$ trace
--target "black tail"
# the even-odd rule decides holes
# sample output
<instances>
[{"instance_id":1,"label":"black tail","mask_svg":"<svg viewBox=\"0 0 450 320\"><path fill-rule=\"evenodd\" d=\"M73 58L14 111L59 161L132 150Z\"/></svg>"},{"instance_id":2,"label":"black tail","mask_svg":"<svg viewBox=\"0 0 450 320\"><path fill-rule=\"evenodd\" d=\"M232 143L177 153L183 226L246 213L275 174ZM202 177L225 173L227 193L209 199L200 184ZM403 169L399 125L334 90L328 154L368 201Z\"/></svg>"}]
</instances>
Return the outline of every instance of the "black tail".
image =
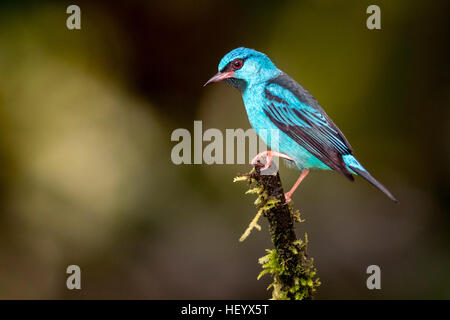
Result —
<instances>
[{"instance_id":1,"label":"black tail","mask_svg":"<svg viewBox=\"0 0 450 320\"><path fill-rule=\"evenodd\" d=\"M369 172L361 170L352 166L349 166L349 168L359 175L364 178L384 193L392 200L398 204L398 200L390 193L390 191L374 178L371 176Z\"/></svg>"}]
</instances>

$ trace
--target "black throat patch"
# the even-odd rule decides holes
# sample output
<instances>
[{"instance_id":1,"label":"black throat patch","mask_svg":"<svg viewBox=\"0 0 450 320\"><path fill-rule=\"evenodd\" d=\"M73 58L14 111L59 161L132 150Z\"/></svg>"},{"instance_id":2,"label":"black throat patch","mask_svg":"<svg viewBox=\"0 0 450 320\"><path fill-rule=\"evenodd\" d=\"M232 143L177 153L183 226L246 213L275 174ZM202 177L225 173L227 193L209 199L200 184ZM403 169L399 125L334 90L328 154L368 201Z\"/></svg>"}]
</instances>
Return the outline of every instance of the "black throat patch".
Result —
<instances>
[{"instance_id":1,"label":"black throat patch","mask_svg":"<svg viewBox=\"0 0 450 320\"><path fill-rule=\"evenodd\" d=\"M242 79L230 78L224 80L226 83L236 88L242 93L246 90L247 86L248 85L246 81Z\"/></svg>"}]
</instances>

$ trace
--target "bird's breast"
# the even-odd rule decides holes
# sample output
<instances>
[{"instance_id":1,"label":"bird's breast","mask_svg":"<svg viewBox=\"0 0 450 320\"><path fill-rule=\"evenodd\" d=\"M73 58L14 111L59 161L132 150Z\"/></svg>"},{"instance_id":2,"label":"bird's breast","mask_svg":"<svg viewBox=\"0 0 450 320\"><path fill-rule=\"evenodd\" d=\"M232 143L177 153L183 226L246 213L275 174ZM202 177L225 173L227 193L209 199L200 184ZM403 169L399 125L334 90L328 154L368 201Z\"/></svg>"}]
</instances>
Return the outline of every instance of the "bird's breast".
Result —
<instances>
[{"instance_id":1,"label":"bird's breast","mask_svg":"<svg viewBox=\"0 0 450 320\"><path fill-rule=\"evenodd\" d=\"M256 132L263 141L270 147L275 144L279 142L279 137L281 132L265 113L264 110L265 103L266 103L264 95L264 85L259 85L257 86L249 86L243 94L243 99L248 118L251 125Z\"/></svg>"}]
</instances>

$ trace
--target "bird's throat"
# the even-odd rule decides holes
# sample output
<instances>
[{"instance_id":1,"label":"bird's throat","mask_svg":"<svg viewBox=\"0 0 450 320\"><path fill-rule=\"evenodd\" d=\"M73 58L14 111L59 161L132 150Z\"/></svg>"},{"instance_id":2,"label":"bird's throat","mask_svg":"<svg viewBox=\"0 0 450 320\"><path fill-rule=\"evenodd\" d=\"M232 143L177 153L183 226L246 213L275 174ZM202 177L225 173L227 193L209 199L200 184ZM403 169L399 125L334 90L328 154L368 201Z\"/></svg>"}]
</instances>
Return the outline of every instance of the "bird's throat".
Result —
<instances>
[{"instance_id":1,"label":"bird's throat","mask_svg":"<svg viewBox=\"0 0 450 320\"><path fill-rule=\"evenodd\" d=\"M246 81L242 79L233 78L229 78L224 80L226 83L236 88L241 91L242 94L246 89L248 85Z\"/></svg>"}]
</instances>

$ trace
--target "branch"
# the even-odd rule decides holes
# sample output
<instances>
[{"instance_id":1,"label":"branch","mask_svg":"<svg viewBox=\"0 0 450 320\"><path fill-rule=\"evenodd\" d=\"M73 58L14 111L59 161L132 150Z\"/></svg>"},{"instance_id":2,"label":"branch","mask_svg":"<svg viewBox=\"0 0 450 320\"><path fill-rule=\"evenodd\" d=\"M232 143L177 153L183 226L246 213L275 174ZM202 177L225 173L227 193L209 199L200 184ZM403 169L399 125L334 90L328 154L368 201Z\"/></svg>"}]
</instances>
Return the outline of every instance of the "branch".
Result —
<instances>
[{"instance_id":1,"label":"branch","mask_svg":"<svg viewBox=\"0 0 450 320\"><path fill-rule=\"evenodd\" d=\"M253 193L258 195L255 204L258 209L258 213L240 239L240 241L244 241L254 228L261 230L258 221L260 216L267 218L272 242L276 249L266 250L268 254L258 260L264 270L259 274L258 279L265 274L271 274L274 280L268 289L272 288L272 299L279 300L284 299L295 300L311 299L320 284L312 258L308 258L307 251L308 238L305 232L305 240L297 239L294 227L295 222L303 222L298 211L293 211L291 204L286 204L281 180L278 172L272 175L261 175L260 166L255 166L250 173L237 177L234 181L248 181L251 188L245 193Z\"/></svg>"}]
</instances>

